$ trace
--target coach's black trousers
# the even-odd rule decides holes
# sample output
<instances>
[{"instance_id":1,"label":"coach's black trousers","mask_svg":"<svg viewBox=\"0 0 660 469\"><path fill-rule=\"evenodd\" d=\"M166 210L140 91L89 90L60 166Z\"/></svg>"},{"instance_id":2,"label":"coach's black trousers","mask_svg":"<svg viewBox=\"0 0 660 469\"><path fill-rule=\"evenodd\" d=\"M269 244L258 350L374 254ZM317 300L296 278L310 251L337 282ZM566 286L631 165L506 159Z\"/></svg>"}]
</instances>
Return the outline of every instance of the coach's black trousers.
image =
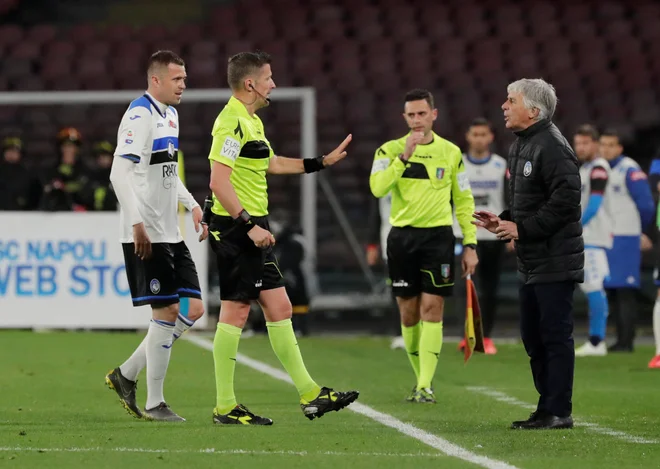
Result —
<instances>
[{"instance_id":1,"label":"coach's black trousers","mask_svg":"<svg viewBox=\"0 0 660 469\"><path fill-rule=\"evenodd\" d=\"M537 409L559 417L569 416L572 412L572 395L575 359L573 333L573 294L575 287L575 282L559 282L553 283L524 285L520 287L521 332L523 342L529 358L535 386L540 396Z\"/></svg>"}]
</instances>

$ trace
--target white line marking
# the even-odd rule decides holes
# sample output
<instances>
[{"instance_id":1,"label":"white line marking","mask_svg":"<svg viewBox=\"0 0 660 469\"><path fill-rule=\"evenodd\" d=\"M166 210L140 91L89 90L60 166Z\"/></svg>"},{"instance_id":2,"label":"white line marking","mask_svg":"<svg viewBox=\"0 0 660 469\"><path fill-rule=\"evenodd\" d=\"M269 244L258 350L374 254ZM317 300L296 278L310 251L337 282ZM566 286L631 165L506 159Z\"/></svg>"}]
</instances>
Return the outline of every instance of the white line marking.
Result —
<instances>
[{"instance_id":1,"label":"white line marking","mask_svg":"<svg viewBox=\"0 0 660 469\"><path fill-rule=\"evenodd\" d=\"M347 409L367 417L421 442L449 456L455 457L488 469L518 469L508 463L476 454L464 448L414 426L403 422L388 414L383 413L361 403L353 402ZM237 362L278 380L293 384L288 374L281 370L241 354L237 354ZM209 341L191 334L186 334L183 338L206 350L213 351L213 342Z\"/></svg>"},{"instance_id":2,"label":"white line marking","mask_svg":"<svg viewBox=\"0 0 660 469\"><path fill-rule=\"evenodd\" d=\"M628 434L624 432L615 430L593 423L581 421L575 421L576 426L586 427L589 430L624 440L629 442L641 444L658 444L657 440L648 439ZM519 400L499 391L494 390L486 387L472 386L466 387L469 391L485 395L499 401L527 409L531 410L535 410L537 406Z\"/></svg>"},{"instance_id":3,"label":"white line marking","mask_svg":"<svg viewBox=\"0 0 660 469\"><path fill-rule=\"evenodd\" d=\"M92 447L48 448L26 447L0 447L0 452L38 452L42 453L55 452L77 453L94 452L163 453L165 454L176 453L182 453L186 454L199 453L238 455L284 455L307 456L317 455L330 456L354 456L377 457L400 457L411 458L422 457L437 458L440 453L403 453L381 452L357 452L353 453L347 452L325 451L312 452L302 451L290 451L278 450L272 451L239 449L225 450L213 448L208 448L184 450L137 448L130 448L118 447L114 448Z\"/></svg>"}]
</instances>

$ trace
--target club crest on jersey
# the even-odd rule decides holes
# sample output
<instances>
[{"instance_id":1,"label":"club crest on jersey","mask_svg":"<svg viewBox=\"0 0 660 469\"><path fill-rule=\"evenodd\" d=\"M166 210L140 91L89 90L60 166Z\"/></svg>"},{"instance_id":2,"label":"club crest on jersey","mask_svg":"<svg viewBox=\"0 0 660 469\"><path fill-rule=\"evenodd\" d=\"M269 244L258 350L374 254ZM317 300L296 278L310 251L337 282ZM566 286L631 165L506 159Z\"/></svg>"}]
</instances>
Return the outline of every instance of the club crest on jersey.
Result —
<instances>
[{"instance_id":1,"label":"club crest on jersey","mask_svg":"<svg viewBox=\"0 0 660 469\"><path fill-rule=\"evenodd\" d=\"M175 155L176 150L175 149L174 144L172 140L168 140L168 144L167 151L170 158L171 159L173 159Z\"/></svg>"},{"instance_id":2,"label":"club crest on jersey","mask_svg":"<svg viewBox=\"0 0 660 469\"><path fill-rule=\"evenodd\" d=\"M445 169L443 168L436 168L436 178L439 180L443 179L445 171Z\"/></svg>"},{"instance_id":3,"label":"club crest on jersey","mask_svg":"<svg viewBox=\"0 0 660 469\"><path fill-rule=\"evenodd\" d=\"M157 294L159 293L161 289L161 285L159 281L159 280L154 278L154 279L151 280L150 285L150 289L152 293Z\"/></svg>"},{"instance_id":4,"label":"club crest on jersey","mask_svg":"<svg viewBox=\"0 0 660 469\"><path fill-rule=\"evenodd\" d=\"M527 177L532 173L532 165L530 161L527 161L524 166L523 173L524 176Z\"/></svg>"},{"instance_id":5,"label":"club crest on jersey","mask_svg":"<svg viewBox=\"0 0 660 469\"><path fill-rule=\"evenodd\" d=\"M169 120L169 127L176 129L177 127L176 123L172 120Z\"/></svg>"},{"instance_id":6,"label":"club crest on jersey","mask_svg":"<svg viewBox=\"0 0 660 469\"><path fill-rule=\"evenodd\" d=\"M445 283L449 280L450 272L450 265L448 264L442 264L441 267L441 276L442 276Z\"/></svg>"}]
</instances>

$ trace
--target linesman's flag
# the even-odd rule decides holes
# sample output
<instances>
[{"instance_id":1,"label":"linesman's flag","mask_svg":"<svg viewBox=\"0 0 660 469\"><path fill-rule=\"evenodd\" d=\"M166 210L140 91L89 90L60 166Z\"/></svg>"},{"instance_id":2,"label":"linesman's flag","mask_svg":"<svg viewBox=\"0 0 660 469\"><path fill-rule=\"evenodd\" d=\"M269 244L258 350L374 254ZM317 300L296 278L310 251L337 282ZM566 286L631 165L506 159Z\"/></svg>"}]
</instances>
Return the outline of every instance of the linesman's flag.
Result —
<instances>
[{"instance_id":1,"label":"linesman's flag","mask_svg":"<svg viewBox=\"0 0 660 469\"><path fill-rule=\"evenodd\" d=\"M482 321L476 288L469 274L466 280L466 294L467 292L466 305L465 329L464 336L466 344L464 351L464 362L467 363L474 351L483 353L485 352L483 340L484 339Z\"/></svg>"}]
</instances>

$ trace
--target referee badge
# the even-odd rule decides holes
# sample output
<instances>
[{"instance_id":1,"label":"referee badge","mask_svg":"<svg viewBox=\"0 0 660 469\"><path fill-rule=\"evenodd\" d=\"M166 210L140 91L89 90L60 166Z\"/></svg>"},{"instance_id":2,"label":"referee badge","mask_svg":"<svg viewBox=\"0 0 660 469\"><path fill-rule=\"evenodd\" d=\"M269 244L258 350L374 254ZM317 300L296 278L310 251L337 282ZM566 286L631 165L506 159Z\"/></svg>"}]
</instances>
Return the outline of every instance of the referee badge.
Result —
<instances>
[{"instance_id":1,"label":"referee badge","mask_svg":"<svg viewBox=\"0 0 660 469\"><path fill-rule=\"evenodd\" d=\"M530 161L527 161L524 166L523 173L524 176L527 177L531 174L532 170L532 165Z\"/></svg>"},{"instance_id":2,"label":"referee badge","mask_svg":"<svg viewBox=\"0 0 660 469\"><path fill-rule=\"evenodd\" d=\"M443 278L445 282L447 282L449 278L450 274L450 265L448 264L442 264L441 267L441 275Z\"/></svg>"},{"instance_id":3,"label":"referee badge","mask_svg":"<svg viewBox=\"0 0 660 469\"><path fill-rule=\"evenodd\" d=\"M445 171L445 169L443 168L436 168L436 178L439 180L443 179Z\"/></svg>"},{"instance_id":4,"label":"referee badge","mask_svg":"<svg viewBox=\"0 0 660 469\"><path fill-rule=\"evenodd\" d=\"M150 285L150 289L152 293L157 294L160 292L161 288L161 286L159 280L154 278L154 279L151 280Z\"/></svg>"}]
</instances>

